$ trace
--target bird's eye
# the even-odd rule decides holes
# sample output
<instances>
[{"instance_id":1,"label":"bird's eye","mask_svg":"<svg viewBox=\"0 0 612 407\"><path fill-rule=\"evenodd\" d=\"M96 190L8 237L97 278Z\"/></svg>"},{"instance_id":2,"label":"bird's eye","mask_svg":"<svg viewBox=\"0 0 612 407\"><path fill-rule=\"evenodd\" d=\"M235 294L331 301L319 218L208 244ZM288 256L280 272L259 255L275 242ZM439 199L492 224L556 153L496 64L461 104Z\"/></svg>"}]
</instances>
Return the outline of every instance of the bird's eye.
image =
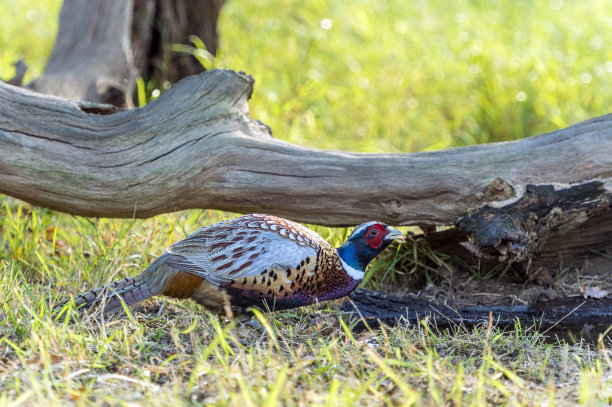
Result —
<instances>
[{"instance_id":1,"label":"bird's eye","mask_svg":"<svg viewBox=\"0 0 612 407\"><path fill-rule=\"evenodd\" d=\"M370 234L371 237L375 237L378 233L377 229L371 229L369 234Z\"/></svg>"}]
</instances>

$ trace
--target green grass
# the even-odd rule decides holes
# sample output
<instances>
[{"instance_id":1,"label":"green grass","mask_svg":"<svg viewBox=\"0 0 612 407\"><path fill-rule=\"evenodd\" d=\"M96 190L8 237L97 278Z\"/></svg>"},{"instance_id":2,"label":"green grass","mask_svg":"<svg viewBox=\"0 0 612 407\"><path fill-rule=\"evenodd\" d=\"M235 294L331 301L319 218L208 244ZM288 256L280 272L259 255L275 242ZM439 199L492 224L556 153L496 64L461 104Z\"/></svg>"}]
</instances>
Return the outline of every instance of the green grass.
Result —
<instances>
[{"instance_id":1,"label":"green grass","mask_svg":"<svg viewBox=\"0 0 612 407\"><path fill-rule=\"evenodd\" d=\"M493 325L440 331L426 322L417 326L402 325L358 333L351 330L353 322L338 313L337 302L257 317L260 327L219 319L188 301L167 300L160 314L161 297L127 315L99 321L85 315L76 323L54 323L48 314L51 307L66 296L139 272L171 243L202 226L234 215L213 211L185 211L143 220L91 219L62 214L0 196L0 406L29 405L226 405L230 406L315 405L576 405L608 405L612 403L612 365L608 343L551 344L526 326L503 332ZM612 10L606 1L414 1L307 1L272 0L257 2L233 0L222 10L221 47L214 66L243 70L256 77L256 87L250 105L253 116L271 126L276 137L306 146L354 151L407 152L513 139L543 133L607 112L612 98ZM0 29L0 78L11 78L15 59L23 58L31 69L26 81L39 75L53 44L60 1L0 1L3 23ZM370 288L389 278L405 285L407 279L433 280L446 260L428 252L426 260L405 258L391 251L368 273ZM315 227L331 244L340 245L348 230Z\"/></svg>"},{"instance_id":2,"label":"green grass","mask_svg":"<svg viewBox=\"0 0 612 407\"><path fill-rule=\"evenodd\" d=\"M15 72L12 64L19 60L23 60L29 68L25 78L25 84L34 79L42 73L44 66L53 46L58 26L58 17L61 4L60 0L44 0L40 1L28 0L18 1L0 0L0 14L2 18L2 24L0 24L0 78L5 81L13 77Z\"/></svg>"},{"instance_id":3,"label":"green grass","mask_svg":"<svg viewBox=\"0 0 612 407\"><path fill-rule=\"evenodd\" d=\"M220 65L246 71L254 76L257 82L251 107L253 115L271 126L277 137L299 144L324 148L370 152L407 152L513 139L538 134L606 113L612 99L612 48L605 46L612 41L612 12L607 1L452 1L315 1L305 2L277 1L255 2L230 2L222 12Z\"/></svg>"}]
</instances>

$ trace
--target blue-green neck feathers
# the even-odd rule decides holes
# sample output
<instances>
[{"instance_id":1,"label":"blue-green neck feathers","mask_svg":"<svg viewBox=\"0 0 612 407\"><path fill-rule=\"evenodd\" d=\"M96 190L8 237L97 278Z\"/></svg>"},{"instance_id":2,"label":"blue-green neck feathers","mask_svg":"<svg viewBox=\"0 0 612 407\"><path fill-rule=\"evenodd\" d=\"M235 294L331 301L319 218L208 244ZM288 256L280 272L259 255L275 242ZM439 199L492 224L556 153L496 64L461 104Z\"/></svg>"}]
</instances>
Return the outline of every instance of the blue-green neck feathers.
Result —
<instances>
[{"instance_id":1,"label":"blue-green neck feathers","mask_svg":"<svg viewBox=\"0 0 612 407\"><path fill-rule=\"evenodd\" d=\"M349 276L356 280L360 280L364 277L365 270L370 261L378 255L395 239L404 239L404 234L400 231L379 222L369 222L363 224L356 228L341 247L337 249L338 255L342 262L344 268Z\"/></svg>"},{"instance_id":2,"label":"blue-green neck feathers","mask_svg":"<svg viewBox=\"0 0 612 407\"><path fill-rule=\"evenodd\" d=\"M365 253L358 251L356 245L351 243L353 242L347 241L339 248L337 250L339 257L347 264L351 267L357 270L361 271L365 271L365 269L371 260Z\"/></svg>"}]
</instances>

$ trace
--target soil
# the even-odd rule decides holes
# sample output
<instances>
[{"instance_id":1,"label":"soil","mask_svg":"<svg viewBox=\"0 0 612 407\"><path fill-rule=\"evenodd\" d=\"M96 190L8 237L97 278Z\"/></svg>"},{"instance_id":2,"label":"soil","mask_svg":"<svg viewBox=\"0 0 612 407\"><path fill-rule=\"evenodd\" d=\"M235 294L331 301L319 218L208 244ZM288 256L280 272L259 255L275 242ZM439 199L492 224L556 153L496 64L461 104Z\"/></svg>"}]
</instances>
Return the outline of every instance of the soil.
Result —
<instances>
[{"instance_id":1,"label":"soil","mask_svg":"<svg viewBox=\"0 0 612 407\"><path fill-rule=\"evenodd\" d=\"M523 305L539 301L553 300L573 296L588 296L596 298L612 297L612 257L604 254L585 263L580 267L565 268L561 265L555 271L541 268L527 274L510 269L504 276L492 276L488 278L480 278L464 269L455 269L451 274L448 267L437 267L434 282L427 282L415 283L415 279L409 275L398 274L396 283L387 279L376 287L376 290L395 295L413 297L447 305L479 305L483 306L500 305ZM402 273L401 264L398 270Z\"/></svg>"},{"instance_id":2,"label":"soil","mask_svg":"<svg viewBox=\"0 0 612 407\"><path fill-rule=\"evenodd\" d=\"M424 282L422 278L417 278L418 272L413 269L412 274L398 274L396 282L387 279L375 287L366 287L392 295L414 298L436 304L442 304L450 307L465 308L481 306L506 306L525 305L548 301L565 299L573 297L612 298L612 257L603 255L578 267L565 268L561 266L557 270L538 269L527 275L523 272L518 272L511 269L503 276L493 276L484 280L464 269L456 269L451 273L447 264L443 267L434 268L435 277L433 282ZM565 328L548 332L552 340L568 339L572 342L581 338L595 342L599 334L608 330L608 324L592 325L592 321L585 320L584 325L569 329ZM403 266L400 263L397 267L400 273ZM414 282L422 281L421 285Z\"/></svg>"}]
</instances>

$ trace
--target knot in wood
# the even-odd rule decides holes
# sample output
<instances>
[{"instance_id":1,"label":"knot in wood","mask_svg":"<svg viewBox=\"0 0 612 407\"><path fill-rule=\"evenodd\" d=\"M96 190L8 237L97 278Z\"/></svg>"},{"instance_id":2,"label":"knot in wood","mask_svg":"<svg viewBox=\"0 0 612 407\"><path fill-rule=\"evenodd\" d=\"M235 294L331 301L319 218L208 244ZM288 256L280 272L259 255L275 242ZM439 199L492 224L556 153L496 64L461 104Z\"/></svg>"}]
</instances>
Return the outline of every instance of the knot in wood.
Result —
<instances>
[{"instance_id":1,"label":"knot in wood","mask_svg":"<svg viewBox=\"0 0 612 407\"><path fill-rule=\"evenodd\" d=\"M490 201L503 201L510 198L514 196L516 192L514 187L509 183L507 181L497 177L487 185L484 192L484 196L485 200Z\"/></svg>"},{"instance_id":2,"label":"knot in wood","mask_svg":"<svg viewBox=\"0 0 612 407\"><path fill-rule=\"evenodd\" d=\"M396 198L392 198L381 202L383 208L386 215L394 219L400 218L401 214L401 209L403 205L402 201Z\"/></svg>"}]
</instances>

